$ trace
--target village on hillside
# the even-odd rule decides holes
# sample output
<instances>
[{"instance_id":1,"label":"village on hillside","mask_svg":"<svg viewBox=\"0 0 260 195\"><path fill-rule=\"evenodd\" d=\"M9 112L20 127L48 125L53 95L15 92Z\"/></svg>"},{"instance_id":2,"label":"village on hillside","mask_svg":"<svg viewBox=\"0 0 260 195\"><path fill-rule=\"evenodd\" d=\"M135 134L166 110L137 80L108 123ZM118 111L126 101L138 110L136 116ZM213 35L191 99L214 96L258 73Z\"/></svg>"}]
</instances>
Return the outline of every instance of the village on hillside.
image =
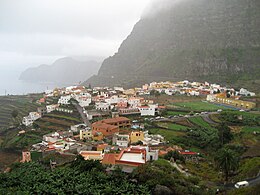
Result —
<instances>
[{"instance_id":1,"label":"village on hillside","mask_svg":"<svg viewBox=\"0 0 260 195\"><path fill-rule=\"evenodd\" d=\"M96 87L72 86L64 88L51 90L46 90L42 97L37 102L39 106L36 112L30 112L28 116L23 117L22 123L27 130L20 131L18 135L25 134L28 129L32 131L36 128L41 128L38 121L46 115L56 115L54 113L65 113L68 119L74 112L78 112L81 122L75 123L65 130L54 128L52 132L44 135L41 142L34 144L28 149L23 151L21 162L28 162L47 155L58 153L65 157L74 157L79 154L86 160L97 160L113 169L116 165L120 166L124 172L132 172L134 168L147 162L156 160L171 151L178 152L183 158L197 162L201 156L199 152L186 150L185 146L173 145L169 146L167 139L167 135L162 135L159 133L150 133L147 129L148 124L158 120L162 125L169 120L175 120L179 118L187 118L197 116L207 116L208 112L192 113L180 114L172 116L163 117L162 114L166 109L165 105L156 102L156 97L162 94L169 96L179 95L184 96L195 96L202 97L210 104L236 109L244 112L253 108L257 105L253 102L240 100L240 96L255 96L255 94L244 89L238 91L215 84L182 81L177 83L169 82L154 82L144 85L140 88L124 89L120 87L108 88L110 87ZM51 166L61 163L51 161ZM223 110L219 108L216 112L220 112Z\"/></svg>"}]
</instances>

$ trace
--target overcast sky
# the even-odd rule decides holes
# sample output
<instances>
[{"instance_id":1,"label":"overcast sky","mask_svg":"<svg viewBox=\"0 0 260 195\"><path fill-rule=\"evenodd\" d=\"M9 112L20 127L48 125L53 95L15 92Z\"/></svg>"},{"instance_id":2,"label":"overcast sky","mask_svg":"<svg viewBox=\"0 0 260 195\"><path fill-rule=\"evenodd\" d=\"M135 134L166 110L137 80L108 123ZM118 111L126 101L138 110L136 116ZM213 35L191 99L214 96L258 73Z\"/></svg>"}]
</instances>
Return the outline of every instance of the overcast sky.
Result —
<instances>
[{"instance_id":1,"label":"overcast sky","mask_svg":"<svg viewBox=\"0 0 260 195\"><path fill-rule=\"evenodd\" d=\"M130 33L134 25L140 18L144 10L148 5L151 0L0 0L0 71L13 69L22 70L30 66L36 66L43 63L49 64L59 57L68 56L102 56L106 57L114 54L117 50L122 42Z\"/></svg>"}]
</instances>

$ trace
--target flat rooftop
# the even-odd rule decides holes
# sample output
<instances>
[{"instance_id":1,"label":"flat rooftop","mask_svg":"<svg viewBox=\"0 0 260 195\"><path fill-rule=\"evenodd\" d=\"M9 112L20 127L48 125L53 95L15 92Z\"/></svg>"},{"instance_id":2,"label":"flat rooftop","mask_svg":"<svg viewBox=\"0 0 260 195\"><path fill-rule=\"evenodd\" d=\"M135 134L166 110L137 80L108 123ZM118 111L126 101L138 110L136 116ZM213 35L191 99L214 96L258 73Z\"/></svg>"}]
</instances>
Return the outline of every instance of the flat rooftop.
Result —
<instances>
[{"instance_id":1,"label":"flat rooftop","mask_svg":"<svg viewBox=\"0 0 260 195\"><path fill-rule=\"evenodd\" d=\"M144 156L140 153L124 153L120 159L121 161L136 162L141 163L145 163L145 160L141 157Z\"/></svg>"}]
</instances>

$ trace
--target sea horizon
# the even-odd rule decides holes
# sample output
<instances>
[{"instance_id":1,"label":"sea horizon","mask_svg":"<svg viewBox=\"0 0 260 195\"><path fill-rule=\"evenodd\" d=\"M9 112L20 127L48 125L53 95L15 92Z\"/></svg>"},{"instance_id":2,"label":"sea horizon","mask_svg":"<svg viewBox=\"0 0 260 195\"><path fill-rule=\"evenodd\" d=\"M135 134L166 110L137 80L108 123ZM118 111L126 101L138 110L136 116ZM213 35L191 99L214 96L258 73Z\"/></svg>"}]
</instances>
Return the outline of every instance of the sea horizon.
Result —
<instances>
[{"instance_id":1,"label":"sea horizon","mask_svg":"<svg viewBox=\"0 0 260 195\"><path fill-rule=\"evenodd\" d=\"M31 93L41 93L48 89L53 89L57 87L64 87L70 85L68 84L63 83L37 82L31 82L27 81L19 80L20 75L22 71L16 70L1 70L0 73L0 96L11 95L25 95Z\"/></svg>"}]
</instances>

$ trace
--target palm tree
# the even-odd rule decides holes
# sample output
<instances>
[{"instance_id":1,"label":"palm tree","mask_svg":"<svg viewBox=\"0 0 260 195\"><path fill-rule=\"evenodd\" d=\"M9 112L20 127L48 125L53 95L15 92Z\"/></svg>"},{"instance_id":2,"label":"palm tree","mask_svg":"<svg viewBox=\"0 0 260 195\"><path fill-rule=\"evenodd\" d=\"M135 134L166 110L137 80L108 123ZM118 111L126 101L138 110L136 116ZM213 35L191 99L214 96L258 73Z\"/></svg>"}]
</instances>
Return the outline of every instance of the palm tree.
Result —
<instances>
[{"instance_id":1,"label":"palm tree","mask_svg":"<svg viewBox=\"0 0 260 195\"><path fill-rule=\"evenodd\" d=\"M218 151L216 157L215 156L215 161L217 168L218 168L224 172L225 178L225 182L228 182L228 179L230 172L237 170L239 165L239 160L235 153L232 150L224 148Z\"/></svg>"}]
</instances>

